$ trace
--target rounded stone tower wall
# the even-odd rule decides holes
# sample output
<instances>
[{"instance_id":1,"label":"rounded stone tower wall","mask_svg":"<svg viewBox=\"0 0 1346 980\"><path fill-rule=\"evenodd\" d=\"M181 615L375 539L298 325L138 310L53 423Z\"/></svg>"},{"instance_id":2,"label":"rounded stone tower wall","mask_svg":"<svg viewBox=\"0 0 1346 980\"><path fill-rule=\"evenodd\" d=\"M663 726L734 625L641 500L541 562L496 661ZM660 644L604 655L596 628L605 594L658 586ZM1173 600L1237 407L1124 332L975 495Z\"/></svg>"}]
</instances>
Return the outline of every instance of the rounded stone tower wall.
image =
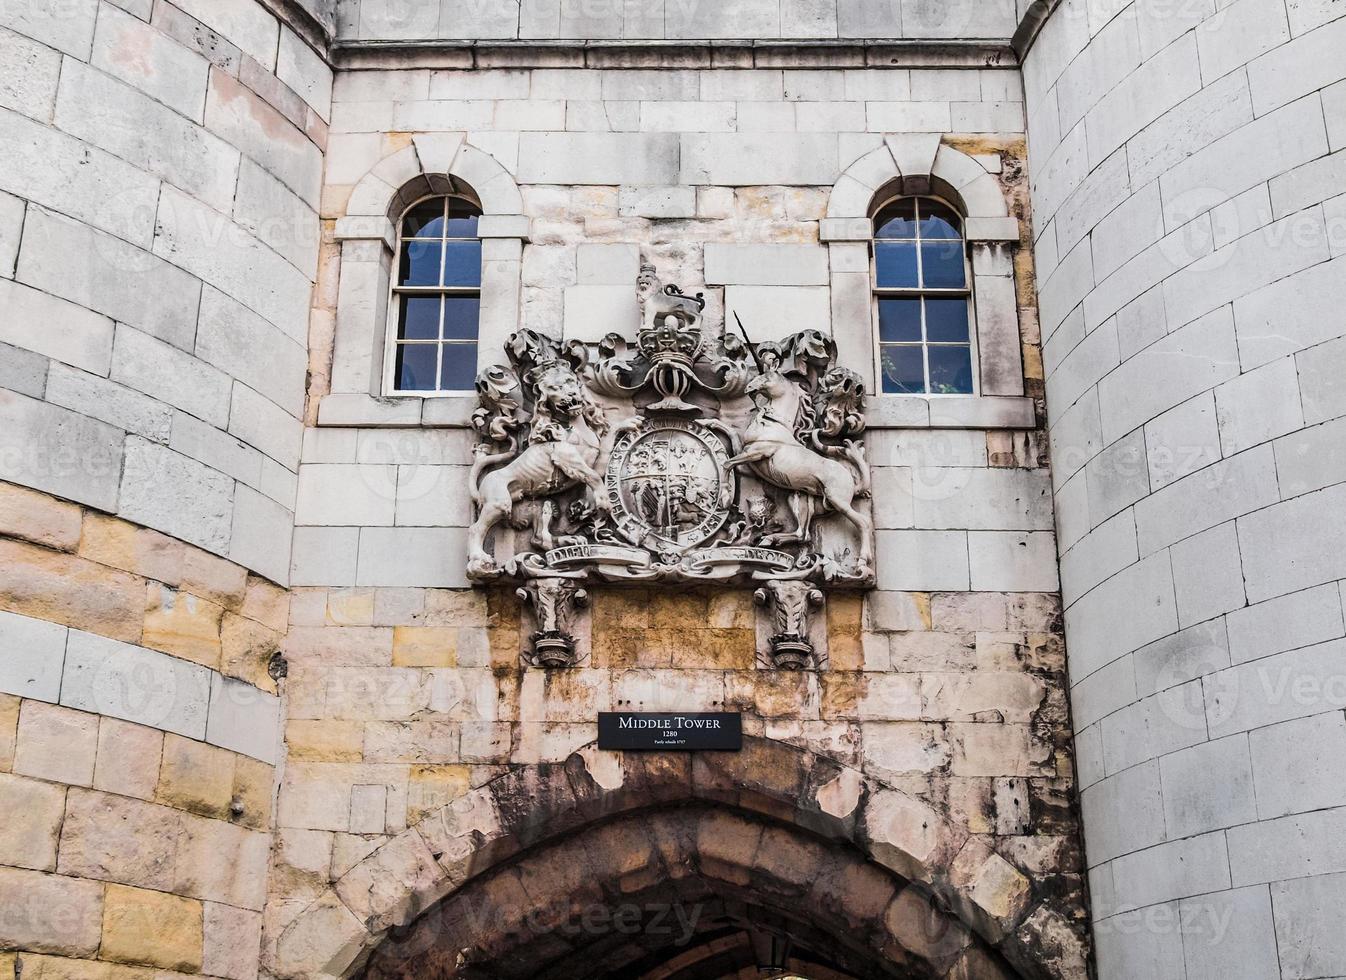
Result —
<instances>
[{"instance_id":1,"label":"rounded stone tower wall","mask_svg":"<svg viewBox=\"0 0 1346 980\"><path fill-rule=\"evenodd\" d=\"M1346 9L1337 3L1278 0L1099 3L1067 0L1043 19L1024 62L1045 365L1071 686L1100 977L1325 977L1346 974L1346 862L1341 847L1346 798L1340 767L1346 742L1341 579L1346 576L1345 339L1346 221Z\"/></svg>"},{"instance_id":2,"label":"rounded stone tower wall","mask_svg":"<svg viewBox=\"0 0 1346 980\"><path fill-rule=\"evenodd\" d=\"M287 627L290 544L304 414L310 301L318 263L318 210L331 87L320 4L266 6L253 0L27 0L0 5L0 814L0 975L130 978L151 969L250 980L257 974L282 710L269 663Z\"/></svg>"}]
</instances>

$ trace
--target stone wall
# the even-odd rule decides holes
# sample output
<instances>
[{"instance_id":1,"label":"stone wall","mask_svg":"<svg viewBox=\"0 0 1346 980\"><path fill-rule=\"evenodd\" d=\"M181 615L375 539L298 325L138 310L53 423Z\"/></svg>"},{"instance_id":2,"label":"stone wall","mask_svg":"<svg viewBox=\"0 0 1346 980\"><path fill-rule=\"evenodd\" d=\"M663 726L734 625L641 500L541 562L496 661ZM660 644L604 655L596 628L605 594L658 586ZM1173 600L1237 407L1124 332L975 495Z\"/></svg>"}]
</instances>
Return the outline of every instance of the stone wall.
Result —
<instances>
[{"instance_id":1,"label":"stone wall","mask_svg":"<svg viewBox=\"0 0 1346 980\"><path fill-rule=\"evenodd\" d=\"M887 876L863 925L884 955L938 961L939 975L1085 977L1087 955L1033 269L1020 76L1000 65L1013 4L753 2L602 11L565 4L512 3L514 26L489 16L494 4L341 4L336 20L355 70L333 76L317 49L330 5L246 0L74 0L0 8L0 432L0 803L22 817L0 833L0 970L132 980L147 969L239 979L336 975L466 879L495 860L486 843L564 818L570 777L596 793L588 819L665 799L758 810L686 821L687 831L752 840L766 821L796 821L803 850L824 825ZM824 624L827 669L788 675L758 666L760 623L749 592L597 592L583 666L555 674L522 666L525 621L509 590L468 589L463 575L472 398L384 398L380 384L390 206L398 189L426 174L454 173L487 200L484 359L518 326L584 339L634 325L634 279L641 260L757 330L791 319L834 334L848 364L873 380L867 233L838 241L826 221L859 216L900 165L909 176L942 171L979 209L977 329L1004 342L982 347L982 394L964 399L872 397L869 442L880 553L878 591L831 598ZM584 53L514 52L508 69L444 70L462 54L385 52L360 40L463 38L465 23L489 39L993 39L998 49L910 46L897 66L867 68L864 46L732 57L654 47L588 71ZM731 761L655 764L593 752L596 711L615 707L743 710L749 746ZM922 913L956 923L946 963L923 947ZM760 869L778 889L817 864ZM897 879L920 886L921 907L895 892Z\"/></svg>"},{"instance_id":2,"label":"stone wall","mask_svg":"<svg viewBox=\"0 0 1346 980\"><path fill-rule=\"evenodd\" d=\"M423 838L461 858L436 829L483 805L544 821L534 782L563 767L591 766L598 710L743 710L747 732L892 788L949 833L926 851L931 883L980 900L963 908L1032 975L1084 977L1086 956L1050 492L1039 414L1042 391L1031 252L1003 247L988 260L1005 287L1011 351L985 351L986 365L1013 364L1007 395L952 400L871 397L870 458L875 467L880 592L829 600L826 670L791 674L760 669L752 594L596 590L582 667L553 673L523 666L524 627L511 590L469 590L463 573L472 397L384 398L371 348L382 347L389 203L397 188L421 174L473 168L469 183L491 180L501 213L526 230L486 261L515 265L513 292L486 292L483 335L500 343L494 320L587 340L635 326L635 273L643 260L686 289L707 292L713 321L737 310L749 328L817 327L854 343L845 364L873 377L867 255L829 251L820 234L836 184L857 160L905 134L936 130L948 137L912 137L925 164L956 149L1012 216L1027 218L1018 76L973 65L957 70L576 70L537 66L500 70L359 70L338 75L322 218L326 231L313 338L314 387L299 483L291 627L285 642L286 747L265 945L268 967L287 977L342 969L457 883L458 867L425 868ZM859 307L837 302L853 283L836 275L858 277ZM483 348L481 365L500 359L500 348Z\"/></svg>"},{"instance_id":3,"label":"stone wall","mask_svg":"<svg viewBox=\"0 0 1346 980\"><path fill-rule=\"evenodd\" d=\"M0 806L0 950L0 970L40 977L137 977L142 967L242 980L256 978L279 739L280 704L266 666L288 622L288 594L245 568L148 529L13 484L0 484Z\"/></svg>"},{"instance_id":4,"label":"stone wall","mask_svg":"<svg viewBox=\"0 0 1346 980\"><path fill-rule=\"evenodd\" d=\"M1346 739L1342 689L1343 469L1343 213L1346 155L1345 10L1339 4L1265 1L1089 4L1067 0L1048 20L1025 62L1048 402L1085 836L1101 977L1324 977L1346 973L1341 910L1346 899L1346 865L1339 854L1346 798L1339 765Z\"/></svg>"},{"instance_id":5,"label":"stone wall","mask_svg":"<svg viewBox=\"0 0 1346 980\"><path fill-rule=\"evenodd\" d=\"M7 4L0 16L0 304L8 311L0 326L0 476L174 535L282 582L286 577L304 399L308 311L317 255L317 218L332 72L295 31L253 0L179 2L71 0Z\"/></svg>"}]
</instances>

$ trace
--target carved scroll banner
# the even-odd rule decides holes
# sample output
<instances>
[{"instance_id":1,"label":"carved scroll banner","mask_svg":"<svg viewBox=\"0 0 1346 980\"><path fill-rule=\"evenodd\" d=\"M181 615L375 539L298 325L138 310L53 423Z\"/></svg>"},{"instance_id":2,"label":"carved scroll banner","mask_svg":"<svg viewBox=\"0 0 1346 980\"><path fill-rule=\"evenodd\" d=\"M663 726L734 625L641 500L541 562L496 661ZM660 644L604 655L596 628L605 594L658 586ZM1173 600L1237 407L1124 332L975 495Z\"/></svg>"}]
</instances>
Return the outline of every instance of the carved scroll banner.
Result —
<instances>
[{"instance_id":1,"label":"carved scroll banner","mask_svg":"<svg viewBox=\"0 0 1346 980\"><path fill-rule=\"evenodd\" d=\"M476 515L468 536L468 577L477 582L515 581L537 627L523 656L535 666L560 667L576 663L575 625L594 584L751 585L778 627L765 654L772 666L802 670L817 665L807 619L824 604L824 589L872 587L874 532L866 505L871 481L863 447L865 386L854 372L835 364L836 346L826 332L804 328L782 341L758 344L703 324L704 298L661 283L648 265L637 283L642 323L634 347L615 333L593 346L524 329L509 339L507 365L490 366L476 380L480 404L472 419L479 441L469 479Z\"/></svg>"}]
</instances>

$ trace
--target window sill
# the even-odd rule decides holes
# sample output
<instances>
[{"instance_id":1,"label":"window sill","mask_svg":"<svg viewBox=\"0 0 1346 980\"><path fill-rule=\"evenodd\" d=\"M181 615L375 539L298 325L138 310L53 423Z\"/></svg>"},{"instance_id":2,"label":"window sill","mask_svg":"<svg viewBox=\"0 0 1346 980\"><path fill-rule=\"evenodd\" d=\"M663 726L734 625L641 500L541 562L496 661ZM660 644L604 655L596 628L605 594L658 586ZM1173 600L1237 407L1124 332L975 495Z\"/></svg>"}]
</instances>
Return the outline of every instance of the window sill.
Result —
<instances>
[{"instance_id":1,"label":"window sill","mask_svg":"<svg viewBox=\"0 0 1346 980\"><path fill-rule=\"evenodd\" d=\"M866 400L867 428L872 429L1006 429L1023 430L1036 428L1035 406L1032 398L1008 396L954 396L930 397L895 395L879 395ZM337 394L324 396L319 406L318 427L426 427L469 428L478 401L475 393L422 396L375 397L367 394Z\"/></svg>"},{"instance_id":2,"label":"window sill","mask_svg":"<svg viewBox=\"0 0 1346 980\"><path fill-rule=\"evenodd\" d=\"M477 394L465 392L452 394L379 396L339 393L326 395L319 403L318 427L435 427L470 428L472 414L477 406Z\"/></svg>"},{"instance_id":3,"label":"window sill","mask_svg":"<svg viewBox=\"0 0 1346 980\"><path fill-rule=\"evenodd\" d=\"M949 396L880 395L869 397L865 402L867 429L1033 429L1037 426L1034 399L1021 396Z\"/></svg>"}]
</instances>

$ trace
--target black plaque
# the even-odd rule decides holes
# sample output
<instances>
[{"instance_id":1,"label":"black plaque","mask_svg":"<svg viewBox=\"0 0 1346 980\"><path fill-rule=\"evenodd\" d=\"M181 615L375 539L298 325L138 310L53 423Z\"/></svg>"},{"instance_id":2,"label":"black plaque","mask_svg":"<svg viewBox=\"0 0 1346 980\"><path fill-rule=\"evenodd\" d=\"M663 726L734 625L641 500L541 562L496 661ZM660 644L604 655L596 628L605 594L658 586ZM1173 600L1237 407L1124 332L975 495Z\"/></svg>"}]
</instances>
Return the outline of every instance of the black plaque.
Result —
<instances>
[{"instance_id":1,"label":"black plaque","mask_svg":"<svg viewBox=\"0 0 1346 980\"><path fill-rule=\"evenodd\" d=\"M674 712L648 713L624 712L600 712L598 718L598 747L605 750L646 751L739 751L742 747L742 721L740 712L710 712L696 713Z\"/></svg>"}]
</instances>

